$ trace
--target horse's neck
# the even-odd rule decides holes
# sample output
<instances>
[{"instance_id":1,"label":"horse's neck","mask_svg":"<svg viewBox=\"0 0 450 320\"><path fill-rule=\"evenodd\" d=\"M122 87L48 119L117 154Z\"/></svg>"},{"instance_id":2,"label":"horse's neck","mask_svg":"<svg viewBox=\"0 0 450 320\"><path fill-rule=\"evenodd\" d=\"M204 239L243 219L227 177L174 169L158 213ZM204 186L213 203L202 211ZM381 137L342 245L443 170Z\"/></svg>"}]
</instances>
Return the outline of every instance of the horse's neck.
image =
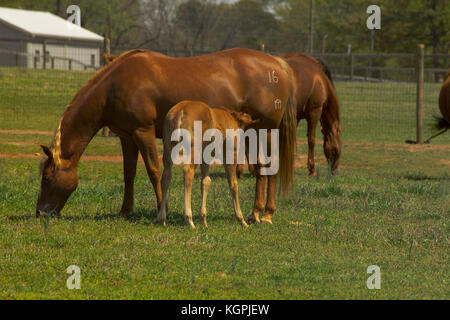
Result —
<instances>
[{"instance_id":1,"label":"horse's neck","mask_svg":"<svg viewBox=\"0 0 450 320\"><path fill-rule=\"evenodd\" d=\"M76 167L80 158L88 144L102 126L103 122L104 100L97 97L92 96L79 103L75 103L67 108L61 120L55 139L55 148L54 153L58 156L59 153L60 158L71 166Z\"/></svg>"}]
</instances>

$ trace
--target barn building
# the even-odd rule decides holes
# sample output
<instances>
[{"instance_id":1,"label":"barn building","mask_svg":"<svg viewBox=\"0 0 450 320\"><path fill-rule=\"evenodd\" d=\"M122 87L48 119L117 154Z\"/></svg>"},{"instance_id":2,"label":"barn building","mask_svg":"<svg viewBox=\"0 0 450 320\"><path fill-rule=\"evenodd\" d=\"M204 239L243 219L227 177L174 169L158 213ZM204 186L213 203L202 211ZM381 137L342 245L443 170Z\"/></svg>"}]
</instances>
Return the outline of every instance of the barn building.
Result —
<instances>
[{"instance_id":1,"label":"barn building","mask_svg":"<svg viewBox=\"0 0 450 320\"><path fill-rule=\"evenodd\" d=\"M86 29L77 26L56 15L46 12L6 8L0 7L0 66L48 69L77 70L96 69L100 67L104 38Z\"/></svg>"}]
</instances>

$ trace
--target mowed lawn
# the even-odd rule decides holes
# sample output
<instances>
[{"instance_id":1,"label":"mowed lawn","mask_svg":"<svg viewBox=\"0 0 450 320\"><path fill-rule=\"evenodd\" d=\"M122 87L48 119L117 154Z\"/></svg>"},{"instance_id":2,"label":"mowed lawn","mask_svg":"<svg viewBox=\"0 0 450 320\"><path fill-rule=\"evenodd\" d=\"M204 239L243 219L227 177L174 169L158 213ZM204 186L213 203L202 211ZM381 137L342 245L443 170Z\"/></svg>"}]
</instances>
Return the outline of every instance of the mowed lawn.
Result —
<instances>
[{"instance_id":1,"label":"mowed lawn","mask_svg":"<svg viewBox=\"0 0 450 320\"><path fill-rule=\"evenodd\" d=\"M38 164L39 143L51 143L53 131L66 105L92 73L0 69L0 299L121 299L130 298L153 299L403 299L450 299L449 284L450 134L442 136L429 145L406 145L403 140L415 138L414 84L378 83L335 83L341 100L344 145L339 176L330 179L320 142L322 138L318 129L317 159L318 177L308 179L306 165L305 122L298 127L297 166L294 191L290 197L278 199L274 225L253 225L244 230L234 218L226 180L222 167L212 168L212 183L208 204L208 229L201 228L197 214L200 206L200 184L197 178L193 188L194 232L185 226L183 218L183 181L181 168L175 168L169 195L169 227L156 226L156 206L155 197L143 165L139 163L135 191L135 211L126 221L115 217L121 206L123 186L120 144L117 138L95 137L79 166L79 186L68 202L60 219L34 218L34 209L39 189ZM438 113L437 100L440 84L426 84L424 122L429 126L433 115ZM242 210L247 216L253 208L254 180L248 173L239 183ZM370 290L366 287L367 269L372 264L381 268L381 290ZM66 268L75 264L81 268L81 290L68 290ZM432 132L426 127L425 136Z\"/></svg>"}]
</instances>

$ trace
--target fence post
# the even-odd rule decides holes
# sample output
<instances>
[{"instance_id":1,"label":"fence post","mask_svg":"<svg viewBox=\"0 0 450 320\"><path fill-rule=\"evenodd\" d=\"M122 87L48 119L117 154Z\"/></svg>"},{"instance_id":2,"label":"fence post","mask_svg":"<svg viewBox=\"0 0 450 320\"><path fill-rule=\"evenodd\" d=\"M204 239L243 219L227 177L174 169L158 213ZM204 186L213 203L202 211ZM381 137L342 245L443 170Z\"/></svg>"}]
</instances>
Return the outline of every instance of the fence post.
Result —
<instances>
[{"instance_id":1,"label":"fence post","mask_svg":"<svg viewBox=\"0 0 450 320\"><path fill-rule=\"evenodd\" d=\"M46 67L46 61L47 57L46 50L47 52L46 47L46 42L44 39L43 46L43 68L45 71Z\"/></svg>"},{"instance_id":2,"label":"fence post","mask_svg":"<svg viewBox=\"0 0 450 320\"><path fill-rule=\"evenodd\" d=\"M265 52L265 44L263 43L259 45L260 49L260 51Z\"/></svg>"},{"instance_id":3,"label":"fence post","mask_svg":"<svg viewBox=\"0 0 450 320\"><path fill-rule=\"evenodd\" d=\"M424 74L424 44L419 44L418 46L416 62L417 87L416 113L416 132L417 136L416 143L418 144L422 143L423 139L423 96Z\"/></svg>"},{"instance_id":4,"label":"fence post","mask_svg":"<svg viewBox=\"0 0 450 320\"><path fill-rule=\"evenodd\" d=\"M110 40L109 38L105 38L105 44L104 42L105 47L105 51L106 55L110 56L111 54L110 44ZM102 130L102 136L106 137L110 136L110 132L109 128L105 126ZM106 65L106 60L105 63Z\"/></svg>"},{"instance_id":5,"label":"fence post","mask_svg":"<svg viewBox=\"0 0 450 320\"><path fill-rule=\"evenodd\" d=\"M350 54L350 81L352 81L354 76L354 55L352 54Z\"/></svg>"}]
</instances>

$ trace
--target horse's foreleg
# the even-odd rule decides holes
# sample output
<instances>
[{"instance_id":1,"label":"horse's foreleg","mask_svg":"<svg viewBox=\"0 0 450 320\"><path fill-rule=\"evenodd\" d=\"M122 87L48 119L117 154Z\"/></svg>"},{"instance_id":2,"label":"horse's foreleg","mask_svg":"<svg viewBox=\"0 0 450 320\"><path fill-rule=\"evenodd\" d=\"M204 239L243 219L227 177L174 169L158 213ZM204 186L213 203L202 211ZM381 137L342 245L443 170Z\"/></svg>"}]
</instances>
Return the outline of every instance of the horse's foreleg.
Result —
<instances>
[{"instance_id":1,"label":"horse's foreleg","mask_svg":"<svg viewBox=\"0 0 450 320\"><path fill-rule=\"evenodd\" d=\"M308 162L307 164L309 172L309 176L311 177L316 175L314 155L315 140L316 134L316 130L320 117L321 109L319 110L313 110L307 119L307 128L308 134L307 132L308 140Z\"/></svg>"},{"instance_id":2,"label":"horse's foreleg","mask_svg":"<svg viewBox=\"0 0 450 320\"><path fill-rule=\"evenodd\" d=\"M134 183L136 174L136 170L138 155L138 148L132 139L126 138L120 138L122 149L123 157L124 179L124 197L122 207L118 215L125 218L128 214L132 212L134 205Z\"/></svg>"},{"instance_id":3,"label":"horse's foreleg","mask_svg":"<svg viewBox=\"0 0 450 320\"><path fill-rule=\"evenodd\" d=\"M194 165L192 164L188 164L190 165L185 165L184 170L184 181L185 201L185 205L184 214L186 221L192 229L195 229L195 225L194 225L192 217L191 200L191 194L192 184L194 177Z\"/></svg>"},{"instance_id":4,"label":"horse's foreleg","mask_svg":"<svg viewBox=\"0 0 450 320\"><path fill-rule=\"evenodd\" d=\"M202 164L201 167L201 174L202 178L201 183L201 190L202 200L200 214L201 220L204 227L207 227L207 223L206 219L207 215L207 205L206 207L207 200L207 196L210 188L211 182L211 180L209 174L209 165L207 164Z\"/></svg>"},{"instance_id":5,"label":"horse's foreleg","mask_svg":"<svg viewBox=\"0 0 450 320\"><path fill-rule=\"evenodd\" d=\"M160 210L162 194L161 185L161 176L158 155L156 144L155 127L150 128L145 130L140 130L136 131L135 135L135 139L140 151L146 167L147 173L152 184L156 195L157 205L158 211Z\"/></svg>"},{"instance_id":6,"label":"horse's foreleg","mask_svg":"<svg viewBox=\"0 0 450 320\"><path fill-rule=\"evenodd\" d=\"M238 187L238 183L236 173L236 165L225 165L226 174L233 203L235 215L237 219L241 224L242 226L247 227L248 227L247 223L246 223L241 210L239 202Z\"/></svg>"}]
</instances>

